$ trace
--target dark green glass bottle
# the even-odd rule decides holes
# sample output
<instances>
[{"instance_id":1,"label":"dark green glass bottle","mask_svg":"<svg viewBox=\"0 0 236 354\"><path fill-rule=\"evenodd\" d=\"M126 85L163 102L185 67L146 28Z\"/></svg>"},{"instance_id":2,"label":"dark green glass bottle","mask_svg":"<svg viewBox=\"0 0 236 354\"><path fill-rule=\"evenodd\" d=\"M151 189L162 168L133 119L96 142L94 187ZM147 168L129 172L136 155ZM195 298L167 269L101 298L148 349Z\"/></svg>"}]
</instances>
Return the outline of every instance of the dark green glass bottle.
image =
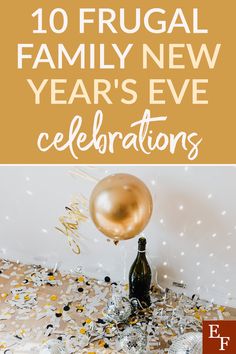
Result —
<instances>
[{"instance_id":1,"label":"dark green glass bottle","mask_svg":"<svg viewBox=\"0 0 236 354\"><path fill-rule=\"evenodd\" d=\"M136 258L130 269L129 276L129 297L130 299L134 298L138 299L143 307L149 307L151 304L150 294L151 278L151 269L147 260L146 255L146 240L144 237L140 237L138 243L138 253Z\"/></svg>"}]
</instances>

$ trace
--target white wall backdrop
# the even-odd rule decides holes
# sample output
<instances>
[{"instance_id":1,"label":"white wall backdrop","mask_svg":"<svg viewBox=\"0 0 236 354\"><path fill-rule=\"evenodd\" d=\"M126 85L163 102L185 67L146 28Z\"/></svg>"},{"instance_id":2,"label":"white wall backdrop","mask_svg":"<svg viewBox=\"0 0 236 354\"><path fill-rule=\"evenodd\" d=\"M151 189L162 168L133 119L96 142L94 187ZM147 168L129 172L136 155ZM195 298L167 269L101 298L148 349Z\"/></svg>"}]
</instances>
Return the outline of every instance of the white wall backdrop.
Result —
<instances>
[{"instance_id":1,"label":"white wall backdrop","mask_svg":"<svg viewBox=\"0 0 236 354\"><path fill-rule=\"evenodd\" d=\"M235 274L236 264L236 167L160 166L95 166L91 167L57 166L0 166L0 257L23 262L40 264L52 268L57 262L61 269L68 270L81 266L86 274L98 278L109 275L113 281L126 281L130 265L136 255L137 238L121 242L116 246L97 231L91 220L82 225L80 238L81 254L77 255L73 253L64 235L54 228L59 225L58 218L65 213L65 208L73 198L81 193L88 198L96 182L86 178L86 174L98 180L109 174L118 172L131 173L142 179L151 190L154 201L154 210L152 218L145 232L148 243L148 255L153 268L158 270L158 282L163 286L171 287L173 281L185 283L187 294L199 293L201 297L222 304L236 307L236 278ZM77 174L78 169L84 172L84 179Z\"/></svg>"}]
</instances>

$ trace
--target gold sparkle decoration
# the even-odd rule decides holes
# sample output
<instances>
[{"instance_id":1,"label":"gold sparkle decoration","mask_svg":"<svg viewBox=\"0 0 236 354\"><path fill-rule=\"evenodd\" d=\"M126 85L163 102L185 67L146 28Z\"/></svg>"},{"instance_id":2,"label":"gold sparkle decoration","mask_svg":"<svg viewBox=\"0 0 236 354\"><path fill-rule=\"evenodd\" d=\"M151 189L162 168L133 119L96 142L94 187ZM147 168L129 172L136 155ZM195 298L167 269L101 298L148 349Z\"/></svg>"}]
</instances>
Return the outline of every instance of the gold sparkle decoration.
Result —
<instances>
[{"instance_id":1,"label":"gold sparkle decoration","mask_svg":"<svg viewBox=\"0 0 236 354\"><path fill-rule=\"evenodd\" d=\"M86 222L88 218L88 212L87 201L85 197L81 195L78 199L72 201L69 205L65 207L66 212L64 216L59 217L60 226L55 228L59 231L64 234L67 238L69 244L73 252L80 255L79 237L80 239L80 226L82 222Z\"/></svg>"},{"instance_id":2,"label":"gold sparkle decoration","mask_svg":"<svg viewBox=\"0 0 236 354\"><path fill-rule=\"evenodd\" d=\"M75 168L69 172L72 176L77 177L84 179L88 181L97 183L98 182L98 178L94 177L94 176L83 169L81 168ZM92 166L88 166L87 169L89 168L90 170L94 168Z\"/></svg>"}]
</instances>

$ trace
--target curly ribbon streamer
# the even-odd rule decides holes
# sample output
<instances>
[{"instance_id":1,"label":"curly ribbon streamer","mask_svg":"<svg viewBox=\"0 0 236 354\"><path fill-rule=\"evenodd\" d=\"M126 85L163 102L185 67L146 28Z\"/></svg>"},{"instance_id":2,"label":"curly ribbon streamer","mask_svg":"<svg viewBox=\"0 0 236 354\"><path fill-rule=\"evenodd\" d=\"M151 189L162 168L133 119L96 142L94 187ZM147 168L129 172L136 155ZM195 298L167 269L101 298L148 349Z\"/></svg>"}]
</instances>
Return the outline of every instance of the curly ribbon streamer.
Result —
<instances>
[{"instance_id":1,"label":"curly ribbon streamer","mask_svg":"<svg viewBox=\"0 0 236 354\"><path fill-rule=\"evenodd\" d=\"M87 203L86 199L82 196L80 198L80 204L77 200L70 203L69 207L65 207L66 211L66 215L59 217L59 221L62 226L63 227L56 227L56 229L64 234L67 238L69 245L74 253L79 254L80 254L79 237L80 237L79 228L81 223L87 221L88 217L81 208L82 207L87 211ZM81 203L81 207L80 206Z\"/></svg>"}]
</instances>

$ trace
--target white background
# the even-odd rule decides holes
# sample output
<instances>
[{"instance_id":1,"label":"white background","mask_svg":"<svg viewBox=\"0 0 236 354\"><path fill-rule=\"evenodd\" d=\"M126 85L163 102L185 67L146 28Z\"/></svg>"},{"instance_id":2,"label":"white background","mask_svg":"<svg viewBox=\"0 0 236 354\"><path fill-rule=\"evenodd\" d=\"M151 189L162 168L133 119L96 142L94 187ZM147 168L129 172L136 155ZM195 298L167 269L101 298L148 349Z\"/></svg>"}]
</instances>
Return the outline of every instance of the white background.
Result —
<instances>
[{"instance_id":1,"label":"white background","mask_svg":"<svg viewBox=\"0 0 236 354\"><path fill-rule=\"evenodd\" d=\"M0 257L28 263L35 263L50 267L58 263L61 269L70 270L80 265L86 274L98 278L109 275L113 281L126 281L130 265L135 257L137 246L137 238L122 242L116 247L97 231L91 221L86 222L81 228L80 244L82 253L78 256L72 252L65 236L54 228L59 225L58 218L66 213L64 207L68 205L72 199L81 193L88 198L96 182L87 177L81 178L81 170L94 179L98 180L115 172L124 172L131 173L141 178L151 190L154 202L154 210L152 218L145 231L148 243L148 255L154 274L158 270L158 281L161 285L170 287L173 281L182 282L187 285L186 290L188 294L199 293L201 297L222 304L236 306L236 279L235 275L236 263L236 171L236 167L164 166L95 166L91 167L55 166L0 166Z\"/></svg>"}]
</instances>

